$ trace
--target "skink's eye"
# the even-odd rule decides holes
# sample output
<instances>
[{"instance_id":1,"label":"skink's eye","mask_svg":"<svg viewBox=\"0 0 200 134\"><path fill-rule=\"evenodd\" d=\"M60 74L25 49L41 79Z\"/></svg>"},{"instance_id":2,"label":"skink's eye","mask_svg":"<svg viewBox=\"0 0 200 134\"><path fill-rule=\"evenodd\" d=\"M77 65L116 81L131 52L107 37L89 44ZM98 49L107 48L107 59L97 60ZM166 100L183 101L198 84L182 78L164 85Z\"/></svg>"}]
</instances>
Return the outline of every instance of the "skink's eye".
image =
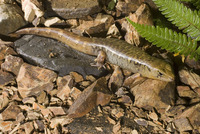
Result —
<instances>
[{"instance_id":1,"label":"skink's eye","mask_svg":"<svg viewBox=\"0 0 200 134\"><path fill-rule=\"evenodd\" d=\"M158 73L158 77L162 77L163 75L163 73L159 72Z\"/></svg>"}]
</instances>

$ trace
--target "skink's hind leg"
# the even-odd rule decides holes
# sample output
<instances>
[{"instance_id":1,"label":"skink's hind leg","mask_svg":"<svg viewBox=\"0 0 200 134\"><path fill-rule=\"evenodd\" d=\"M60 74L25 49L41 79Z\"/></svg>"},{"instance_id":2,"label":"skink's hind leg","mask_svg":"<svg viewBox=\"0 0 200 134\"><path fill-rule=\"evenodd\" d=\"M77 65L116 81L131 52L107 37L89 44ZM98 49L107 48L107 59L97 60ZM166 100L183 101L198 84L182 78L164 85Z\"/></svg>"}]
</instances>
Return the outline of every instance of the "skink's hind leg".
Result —
<instances>
[{"instance_id":1,"label":"skink's hind leg","mask_svg":"<svg viewBox=\"0 0 200 134\"><path fill-rule=\"evenodd\" d=\"M96 59L94 61L97 63L91 63L91 66L97 66L98 68L99 69L103 67L105 68L104 64L105 66L106 53L102 51L99 51L99 53Z\"/></svg>"}]
</instances>

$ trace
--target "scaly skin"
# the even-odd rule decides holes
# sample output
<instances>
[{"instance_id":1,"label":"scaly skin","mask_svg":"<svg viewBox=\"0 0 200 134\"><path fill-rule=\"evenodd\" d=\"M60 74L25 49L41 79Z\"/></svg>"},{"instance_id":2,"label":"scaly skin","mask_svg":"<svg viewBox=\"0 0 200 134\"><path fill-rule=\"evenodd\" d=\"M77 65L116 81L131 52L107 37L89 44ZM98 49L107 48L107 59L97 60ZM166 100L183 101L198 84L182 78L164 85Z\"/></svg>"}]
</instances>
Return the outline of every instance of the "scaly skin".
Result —
<instances>
[{"instance_id":1,"label":"scaly skin","mask_svg":"<svg viewBox=\"0 0 200 134\"><path fill-rule=\"evenodd\" d=\"M51 38L56 39L77 50L84 53L97 56L99 52L100 51L101 51L105 52L106 56L106 61L119 66L128 70L134 73L140 73L142 76L150 78L157 79L165 81L173 81L174 79L174 74L172 68L169 63L165 62L166 61L151 56L140 49L129 44L124 41L116 39L98 38L90 38L79 36L70 32L61 29L55 28L44 28L39 27L35 28L28 28L22 29L16 32L15 34L19 35L26 34L32 34Z\"/></svg>"}]
</instances>

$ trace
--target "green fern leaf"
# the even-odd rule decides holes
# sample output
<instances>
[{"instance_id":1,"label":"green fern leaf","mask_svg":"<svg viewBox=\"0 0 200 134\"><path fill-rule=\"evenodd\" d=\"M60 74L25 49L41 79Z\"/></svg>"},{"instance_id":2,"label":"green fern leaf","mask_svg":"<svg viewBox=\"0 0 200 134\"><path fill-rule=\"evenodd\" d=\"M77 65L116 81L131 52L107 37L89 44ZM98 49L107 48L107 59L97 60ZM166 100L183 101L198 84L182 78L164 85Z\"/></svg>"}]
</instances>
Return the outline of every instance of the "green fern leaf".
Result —
<instances>
[{"instance_id":1,"label":"green fern leaf","mask_svg":"<svg viewBox=\"0 0 200 134\"><path fill-rule=\"evenodd\" d=\"M186 7L181 3L180 3L175 0L153 0L155 4L159 7L159 9L163 15L165 15L166 18L174 24L181 30L183 30L184 33L188 33L192 38L196 38L197 42L198 41L200 40L200 18L198 14L190 9Z\"/></svg>"},{"instance_id":2,"label":"green fern leaf","mask_svg":"<svg viewBox=\"0 0 200 134\"><path fill-rule=\"evenodd\" d=\"M198 9L200 9L200 0L194 0L190 1L192 2L194 6Z\"/></svg>"},{"instance_id":3,"label":"green fern leaf","mask_svg":"<svg viewBox=\"0 0 200 134\"><path fill-rule=\"evenodd\" d=\"M197 9L199 10L200 8L200 0L179 0L182 2L189 2L193 4L196 8Z\"/></svg>"},{"instance_id":4,"label":"green fern leaf","mask_svg":"<svg viewBox=\"0 0 200 134\"><path fill-rule=\"evenodd\" d=\"M167 28L163 28L151 26L139 24L133 22L128 18L127 17L128 22L133 25L140 35L150 42L158 47L160 47L163 49L165 49L171 52L177 53L185 55L185 56L190 55L196 59L199 59L200 57L200 46L196 51L197 45L197 41L193 40L195 41L192 40L184 34L178 33Z\"/></svg>"},{"instance_id":5,"label":"green fern leaf","mask_svg":"<svg viewBox=\"0 0 200 134\"><path fill-rule=\"evenodd\" d=\"M192 2L192 0L180 0L178 1L185 2Z\"/></svg>"}]
</instances>

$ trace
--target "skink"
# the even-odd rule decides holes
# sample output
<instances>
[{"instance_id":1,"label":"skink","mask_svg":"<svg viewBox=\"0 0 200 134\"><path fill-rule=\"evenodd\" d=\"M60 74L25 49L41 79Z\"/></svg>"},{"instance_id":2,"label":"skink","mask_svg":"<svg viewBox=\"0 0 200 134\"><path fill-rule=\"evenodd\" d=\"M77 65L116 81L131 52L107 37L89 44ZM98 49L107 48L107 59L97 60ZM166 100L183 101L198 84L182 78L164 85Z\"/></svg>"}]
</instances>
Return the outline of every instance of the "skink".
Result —
<instances>
[{"instance_id":1,"label":"skink","mask_svg":"<svg viewBox=\"0 0 200 134\"><path fill-rule=\"evenodd\" d=\"M15 35L16 33L17 35L28 34L32 34L41 36L48 37L55 39L64 43L72 48L89 55L93 55L98 56L99 52L103 52L106 56L106 61L113 64L117 65L134 73L140 73L142 76L154 79L157 79L165 81L173 81L174 79L174 75L173 70L170 64L167 62L158 58L151 56L137 47L133 46L122 40L109 38L91 38L80 36L68 31L56 28L47 28L37 27L35 28L27 28L16 31Z\"/></svg>"}]
</instances>

